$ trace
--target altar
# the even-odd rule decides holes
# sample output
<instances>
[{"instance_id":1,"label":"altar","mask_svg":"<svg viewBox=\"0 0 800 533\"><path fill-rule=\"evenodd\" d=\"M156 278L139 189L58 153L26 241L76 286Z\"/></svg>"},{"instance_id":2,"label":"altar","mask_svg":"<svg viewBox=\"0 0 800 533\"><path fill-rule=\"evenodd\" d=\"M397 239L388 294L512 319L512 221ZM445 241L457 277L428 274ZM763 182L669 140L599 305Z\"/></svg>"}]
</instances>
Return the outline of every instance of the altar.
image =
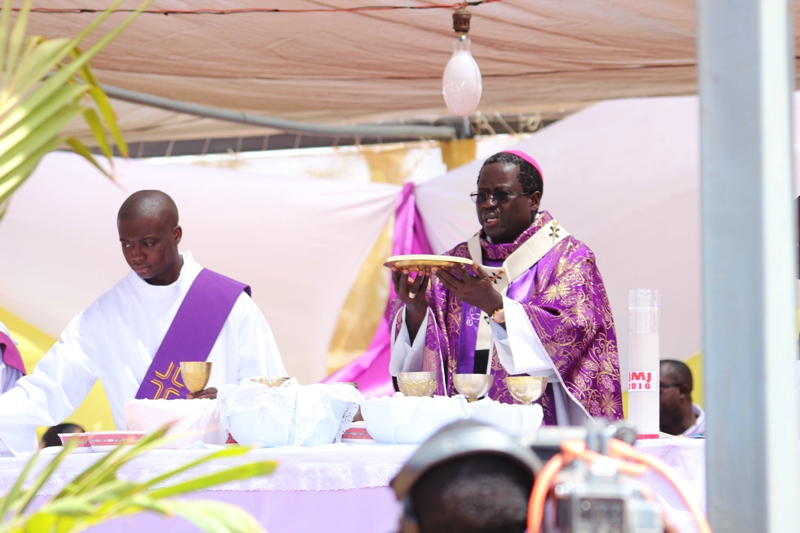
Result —
<instances>
[{"instance_id":1,"label":"altar","mask_svg":"<svg viewBox=\"0 0 800 533\"><path fill-rule=\"evenodd\" d=\"M368 445L339 443L314 447L282 447L253 450L244 457L217 461L187 472L177 481L253 460L276 460L279 464L273 475L225 484L193 495L192 499L208 499L236 504L251 513L270 533L325 532L347 532L357 530L366 533L389 533L396 530L400 509L389 483L405 461L417 449L416 445ZM666 461L686 483L689 489L689 496L705 508L704 440L673 438L638 442L637 447ZM142 481L156 476L209 452L202 450L156 450L138 458L122 469L121 476L130 480ZM92 533L112 533L132 531L195 533L199 529L180 518L165 518L154 514L146 513L110 522L91 528ZM650 484L680 532L694 532L691 517L679 498L666 483L649 473L644 480ZM80 472L101 456L92 453L71 455L40 492L40 499L55 494ZM2 458L0 462L0 493L6 493L12 486L26 460L22 458ZM42 457L34 471L39 471L51 458Z\"/></svg>"}]
</instances>

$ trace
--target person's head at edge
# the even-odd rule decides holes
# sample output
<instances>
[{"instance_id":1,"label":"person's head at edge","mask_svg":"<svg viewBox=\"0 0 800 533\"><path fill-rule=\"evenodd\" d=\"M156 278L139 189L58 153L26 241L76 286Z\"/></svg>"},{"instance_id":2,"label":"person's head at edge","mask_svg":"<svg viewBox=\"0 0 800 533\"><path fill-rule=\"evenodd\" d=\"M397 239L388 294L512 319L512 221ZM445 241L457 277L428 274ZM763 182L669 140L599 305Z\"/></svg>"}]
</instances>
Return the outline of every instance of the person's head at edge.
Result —
<instances>
[{"instance_id":1,"label":"person's head at edge","mask_svg":"<svg viewBox=\"0 0 800 533\"><path fill-rule=\"evenodd\" d=\"M173 283L179 278L182 265L182 259L177 248L182 236L182 230L179 224L178 210L172 198L158 190L142 190L133 194L125 200L118 213L117 224L121 247L127 263L137 275L151 285L168 285Z\"/></svg>"},{"instance_id":2,"label":"person's head at edge","mask_svg":"<svg viewBox=\"0 0 800 533\"><path fill-rule=\"evenodd\" d=\"M446 532L453 533L522 533L526 530L528 503L534 480L531 473L516 461L506 456L488 453L478 453L455 458L435 466L425 473L415 484L410 494L421 533Z\"/></svg>"},{"instance_id":3,"label":"person's head at edge","mask_svg":"<svg viewBox=\"0 0 800 533\"><path fill-rule=\"evenodd\" d=\"M662 432L674 435L679 435L695 424L697 417L692 408L693 403L691 393L693 389L693 379L690 368L684 363L676 360L661 360L660 365L660 428Z\"/></svg>"},{"instance_id":4,"label":"person's head at edge","mask_svg":"<svg viewBox=\"0 0 800 533\"><path fill-rule=\"evenodd\" d=\"M514 153L500 152L488 158L484 163L479 173L477 184L477 192L488 196L481 202L481 197L476 198L476 212L484 233L494 243L500 244L513 242L531 225L537 215L543 192L543 182L541 174L533 164Z\"/></svg>"},{"instance_id":5,"label":"person's head at edge","mask_svg":"<svg viewBox=\"0 0 800 533\"><path fill-rule=\"evenodd\" d=\"M50 427L43 435L40 442L40 448L56 446L61 446L63 445L58 435L68 433L83 433L84 429L79 425L72 423L63 423Z\"/></svg>"}]
</instances>

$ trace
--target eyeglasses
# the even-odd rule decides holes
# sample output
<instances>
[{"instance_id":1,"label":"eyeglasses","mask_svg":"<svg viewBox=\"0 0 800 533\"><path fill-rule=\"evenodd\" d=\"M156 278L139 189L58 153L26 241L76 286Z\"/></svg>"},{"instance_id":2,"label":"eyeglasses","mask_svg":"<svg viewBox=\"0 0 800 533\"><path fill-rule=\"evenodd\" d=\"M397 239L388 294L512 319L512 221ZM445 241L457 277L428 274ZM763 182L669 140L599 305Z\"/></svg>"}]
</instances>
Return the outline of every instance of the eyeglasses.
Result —
<instances>
[{"instance_id":1,"label":"eyeglasses","mask_svg":"<svg viewBox=\"0 0 800 533\"><path fill-rule=\"evenodd\" d=\"M522 196L529 196L533 193L521 193L519 194L506 191L498 191L494 193L476 192L471 193L470 196L473 202L477 204L483 204L490 198L497 204L502 204Z\"/></svg>"}]
</instances>

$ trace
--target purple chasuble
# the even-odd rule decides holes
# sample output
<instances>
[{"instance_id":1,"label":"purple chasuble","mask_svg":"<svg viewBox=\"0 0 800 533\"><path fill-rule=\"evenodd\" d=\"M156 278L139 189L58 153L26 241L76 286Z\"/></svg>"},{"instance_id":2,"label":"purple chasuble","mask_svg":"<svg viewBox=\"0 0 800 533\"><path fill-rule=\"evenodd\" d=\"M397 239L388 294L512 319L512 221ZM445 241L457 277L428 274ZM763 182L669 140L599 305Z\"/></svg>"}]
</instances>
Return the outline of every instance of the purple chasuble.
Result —
<instances>
[{"instance_id":1,"label":"purple chasuble","mask_svg":"<svg viewBox=\"0 0 800 533\"><path fill-rule=\"evenodd\" d=\"M180 362L201 362L206 361L234 305L242 291L251 294L249 286L207 269L203 269L194 280L178 310L144 378L136 395L136 399L171 399L186 398L188 392L180 376Z\"/></svg>"},{"instance_id":2,"label":"purple chasuble","mask_svg":"<svg viewBox=\"0 0 800 533\"><path fill-rule=\"evenodd\" d=\"M26 375L26 371L20 354L13 340L3 332L0 332L0 354L2 355L3 361L6 365L19 371L24 375Z\"/></svg>"},{"instance_id":3,"label":"purple chasuble","mask_svg":"<svg viewBox=\"0 0 800 533\"><path fill-rule=\"evenodd\" d=\"M609 301L592 251L584 244L570 235L554 245L535 265L511 282L506 295L521 304L538 336L559 373L568 392L583 405L591 416L618 419L623 418L617 342ZM437 394L453 395L457 393L452 382L453 373L474 372L476 339L480 311L456 298L434 276L427 293L430 303L428 324L425 333L425 346L423 354L423 370L443 372ZM524 243L554 219L548 212L542 211L536 221L511 244L492 244L481 237L482 263L491 266L501 264ZM489 371L496 376L488 396L497 401L514 403L503 381L507 375L494 349L489 356ZM552 386L548 385L547 393L539 400L544 410L546 424L556 423ZM459 257L470 257L467 243L462 243L445 254ZM402 325L402 304L397 300L391 317L396 318L396 332Z\"/></svg>"}]
</instances>

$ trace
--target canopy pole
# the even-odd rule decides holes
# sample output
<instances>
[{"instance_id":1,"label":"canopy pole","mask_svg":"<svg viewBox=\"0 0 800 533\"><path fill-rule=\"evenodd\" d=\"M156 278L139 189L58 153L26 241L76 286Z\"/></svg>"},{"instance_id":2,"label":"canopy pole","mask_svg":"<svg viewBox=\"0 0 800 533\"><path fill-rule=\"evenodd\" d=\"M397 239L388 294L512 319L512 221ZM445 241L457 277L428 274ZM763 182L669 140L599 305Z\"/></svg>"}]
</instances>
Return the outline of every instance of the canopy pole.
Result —
<instances>
[{"instance_id":1,"label":"canopy pole","mask_svg":"<svg viewBox=\"0 0 800 533\"><path fill-rule=\"evenodd\" d=\"M199 105L101 84L102 88L111 98L196 116L278 130L283 132L323 137L388 138L452 140L457 137L456 129L450 126L398 125L326 125L300 122L278 118Z\"/></svg>"},{"instance_id":2,"label":"canopy pole","mask_svg":"<svg viewBox=\"0 0 800 533\"><path fill-rule=\"evenodd\" d=\"M795 254L792 173L792 93L795 83L791 0L698 0L698 38L701 135L704 340L708 516L714 532L798 532L798 419L795 368L797 357Z\"/></svg>"}]
</instances>

